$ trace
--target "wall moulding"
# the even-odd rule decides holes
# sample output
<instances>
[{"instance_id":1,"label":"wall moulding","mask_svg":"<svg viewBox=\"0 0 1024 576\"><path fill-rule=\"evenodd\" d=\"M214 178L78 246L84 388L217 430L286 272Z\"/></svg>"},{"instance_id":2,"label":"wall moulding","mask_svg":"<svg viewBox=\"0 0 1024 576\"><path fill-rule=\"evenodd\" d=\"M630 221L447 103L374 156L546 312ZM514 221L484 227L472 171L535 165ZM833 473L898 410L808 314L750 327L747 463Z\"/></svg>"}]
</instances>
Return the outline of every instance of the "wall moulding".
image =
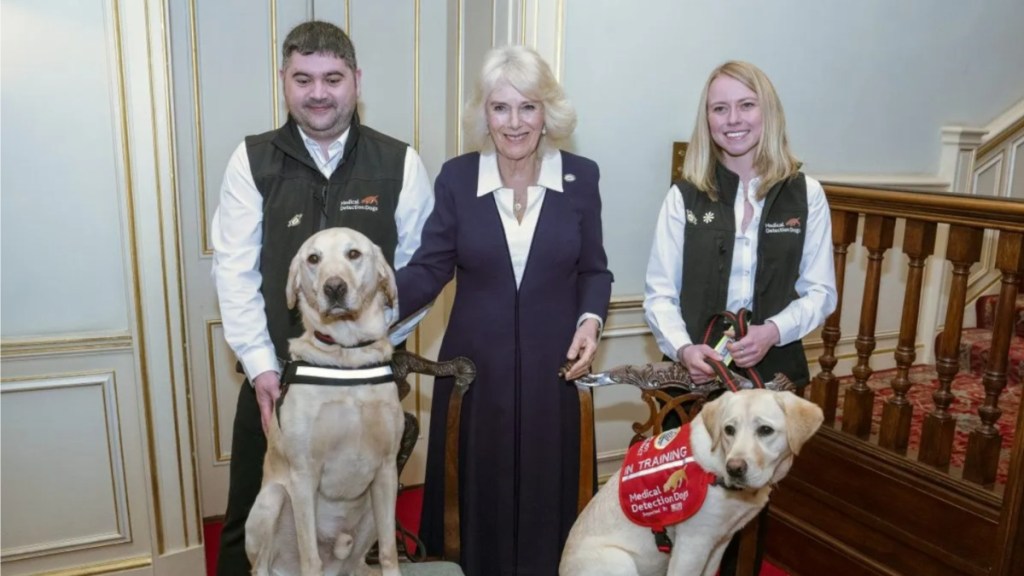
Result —
<instances>
[{"instance_id":1,"label":"wall moulding","mask_svg":"<svg viewBox=\"0 0 1024 576\"><path fill-rule=\"evenodd\" d=\"M150 567L152 564L152 558L148 556L141 556L139 557L122 559L72 568L55 570L46 572L38 573L34 576L97 576L115 573L121 573L126 571Z\"/></svg>"},{"instance_id":2,"label":"wall moulding","mask_svg":"<svg viewBox=\"0 0 1024 576\"><path fill-rule=\"evenodd\" d=\"M73 335L54 337L22 338L13 338L0 341L0 359L6 360L17 358L71 354L115 352L133 349L134 343L129 332L120 333L89 335Z\"/></svg>"},{"instance_id":3,"label":"wall moulding","mask_svg":"<svg viewBox=\"0 0 1024 576\"><path fill-rule=\"evenodd\" d=\"M35 472L6 477L4 493L11 525L5 525L6 540L0 554L2 562L49 556L71 551L99 548L132 542L132 533L115 374L112 370L54 375L39 375L4 379L0 385L4 406L6 434L33 436L30 443L5 444L4 465L16 470L35 470ZM75 494L63 494L60 482L48 482L46 478L63 478L76 467L75 457L106 467L106 475L93 473L88 480L81 480ZM75 522L48 519L46 505L53 504L53 512L91 495L94 501L86 503ZM69 423L67 417L43 430L35 427L36 414L76 414ZM51 447L41 461L36 450L39 445Z\"/></svg>"}]
</instances>

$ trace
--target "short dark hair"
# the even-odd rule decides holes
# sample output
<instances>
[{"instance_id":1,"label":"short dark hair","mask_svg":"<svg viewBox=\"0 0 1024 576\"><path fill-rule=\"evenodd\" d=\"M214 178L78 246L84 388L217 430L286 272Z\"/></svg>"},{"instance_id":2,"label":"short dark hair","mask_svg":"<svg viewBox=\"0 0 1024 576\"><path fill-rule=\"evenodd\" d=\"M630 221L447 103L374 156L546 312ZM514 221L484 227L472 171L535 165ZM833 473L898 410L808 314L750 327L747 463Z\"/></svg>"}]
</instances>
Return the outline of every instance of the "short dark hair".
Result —
<instances>
[{"instance_id":1,"label":"short dark hair","mask_svg":"<svg viewBox=\"0 0 1024 576\"><path fill-rule=\"evenodd\" d=\"M289 32L282 45L282 69L287 68L291 54L296 51L303 55L318 54L328 54L344 60L353 71L357 70L357 64L354 46L347 34L336 25L322 21L308 21L298 25Z\"/></svg>"}]
</instances>

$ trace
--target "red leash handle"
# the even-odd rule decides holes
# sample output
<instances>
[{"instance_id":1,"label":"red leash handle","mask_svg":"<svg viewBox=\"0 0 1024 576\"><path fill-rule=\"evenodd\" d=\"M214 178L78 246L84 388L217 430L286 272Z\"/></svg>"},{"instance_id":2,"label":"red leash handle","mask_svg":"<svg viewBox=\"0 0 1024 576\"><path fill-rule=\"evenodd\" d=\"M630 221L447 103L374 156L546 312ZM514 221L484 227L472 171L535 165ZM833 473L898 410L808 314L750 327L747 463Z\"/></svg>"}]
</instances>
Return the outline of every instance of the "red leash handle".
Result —
<instances>
[{"instance_id":1,"label":"red leash handle","mask_svg":"<svg viewBox=\"0 0 1024 576\"><path fill-rule=\"evenodd\" d=\"M725 343L745 337L748 332L748 326L750 311L744 308L737 313L727 311L714 315L709 322L704 334L703 343L713 347L723 357L722 361L705 358L706 363L710 364L717 377L733 391L739 391L738 383L727 366L732 363L731 355L725 347ZM757 388L765 388L764 383L758 372L751 367L746 369L747 375ZM713 345L711 341L716 333L721 335L719 341ZM732 338L727 334L730 329L734 331Z\"/></svg>"}]
</instances>

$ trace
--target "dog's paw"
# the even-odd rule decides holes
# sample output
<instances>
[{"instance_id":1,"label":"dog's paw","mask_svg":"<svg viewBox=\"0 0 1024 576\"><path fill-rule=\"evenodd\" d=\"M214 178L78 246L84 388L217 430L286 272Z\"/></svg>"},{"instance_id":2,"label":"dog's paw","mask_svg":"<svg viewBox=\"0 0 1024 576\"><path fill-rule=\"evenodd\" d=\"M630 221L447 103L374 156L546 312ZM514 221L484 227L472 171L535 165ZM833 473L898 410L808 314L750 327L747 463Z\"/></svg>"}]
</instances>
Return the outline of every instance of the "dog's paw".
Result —
<instances>
[{"instance_id":1,"label":"dog's paw","mask_svg":"<svg viewBox=\"0 0 1024 576\"><path fill-rule=\"evenodd\" d=\"M369 566L364 563L364 564L358 567L353 574L356 576L382 576L382 571L379 567L373 566Z\"/></svg>"}]
</instances>

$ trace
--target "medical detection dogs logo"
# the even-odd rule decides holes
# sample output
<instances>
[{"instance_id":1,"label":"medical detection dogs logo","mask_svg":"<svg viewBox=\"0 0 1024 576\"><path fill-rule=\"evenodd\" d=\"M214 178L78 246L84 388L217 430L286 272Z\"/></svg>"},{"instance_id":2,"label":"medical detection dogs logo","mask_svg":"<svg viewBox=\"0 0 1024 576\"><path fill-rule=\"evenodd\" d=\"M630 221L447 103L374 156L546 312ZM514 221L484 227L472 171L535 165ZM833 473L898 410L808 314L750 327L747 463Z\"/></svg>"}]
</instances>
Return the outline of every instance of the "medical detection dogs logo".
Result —
<instances>
[{"instance_id":1,"label":"medical detection dogs logo","mask_svg":"<svg viewBox=\"0 0 1024 576\"><path fill-rule=\"evenodd\" d=\"M767 222L765 225L765 234L771 234L787 233L798 234L801 232L801 222L799 217L793 217L781 222Z\"/></svg>"},{"instance_id":2,"label":"medical detection dogs logo","mask_svg":"<svg viewBox=\"0 0 1024 576\"><path fill-rule=\"evenodd\" d=\"M656 437L647 439L630 447L620 472L619 500L622 510L633 523L659 530L687 519L699 510L706 496L708 487L714 480L714 475L701 468L695 461L690 444L690 427L688 423L683 428L666 431Z\"/></svg>"},{"instance_id":3,"label":"medical detection dogs logo","mask_svg":"<svg viewBox=\"0 0 1024 576\"><path fill-rule=\"evenodd\" d=\"M341 211L348 211L355 210L375 212L379 211L379 195L364 196L362 199L351 199L341 201L339 209Z\"/></svg>"}]
</instances>

